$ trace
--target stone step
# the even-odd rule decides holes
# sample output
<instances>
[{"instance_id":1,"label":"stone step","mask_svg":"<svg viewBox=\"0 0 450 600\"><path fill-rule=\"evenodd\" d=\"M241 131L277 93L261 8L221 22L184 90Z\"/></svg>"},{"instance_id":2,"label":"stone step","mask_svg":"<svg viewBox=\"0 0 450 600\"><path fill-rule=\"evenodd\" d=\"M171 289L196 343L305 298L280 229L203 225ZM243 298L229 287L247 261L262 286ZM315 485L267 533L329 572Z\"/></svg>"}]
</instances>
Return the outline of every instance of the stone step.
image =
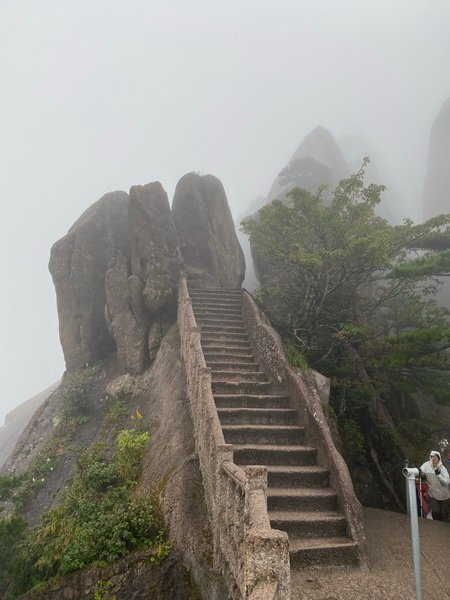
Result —
<instances>
[{"instance_id":1,"label":"stone step","mask_svg":"<svg viewBox=\"0 0 450 600\"><path fill-rule=\"evenodd\" d=\"M255 371L259 371L260 367L258 363L254 362L235 360L229 360L227 361L209 361L208 364L209 367L214 370L226 370Z\"/></svg>"},{"instance_id":2,"label":"stone step","mask_svg":"<svg viewBox=\"0 0 450 600\"><path fill-rule=\"evenodd\" d=\"M194 307L195 314L201 317L209 317L214 318L223 316L237 318L242 320L242 309L237 307L221 308L209 307L205 305L200 305Z\"/></svg>"},{"instance_id":3,"label":"stone step","mask_svg":"<svg viewBox=\"0 0 450 600\"><path fill-rule=\"evenodd\" d=\"M323 468L318 466L270 466L268 469L268 483L269 487L315 487L329 487L329 470Z\"/></svg>"},{"instance_id":4,"label":"stone step","mask_svg":"<svg viewBox=\"0 0 450 600\"><path fill-rule=\"evenodd\" d=\"M249 345L249 339L247 333L236 332L232 331L221 330L213 331L207 331L201 330L201 341L203 342L204 340L213 341L220 343L222 341L246 341Z\"/></svg>"},{"instance_id":5,"label":"stone step","mask_svg":"<svg viewBox=\"0 0 450 600\"><path fill-rule=\"evenodd\" d=\"M254 355L241 349L240 348L238 353L232 353L227 350L223 352L218 352L213 348L203 348L203 353L207 362L214 362L231 361L236 364L239 363L254 363Z\"/></svg>"},{"instance_id":6,"label":"stone step","mask_svg":"<svg viewBox=\"0 0 450 600\"><path fill-rule=\"evenodd\" d=\"M191 301L207 301L205 302L213 301L221 301L226 303L234 301L240 301L242 298L242 292L221 294L223 293L214 292L208 293L201 292L197 293L190 293Z\"/></svg>"},{"instance_id":7,"label":"stone step","mask_svg":"<svg viewBox=\"0 0 450 600\"><path fill-rule=\"evenodd\" d=\"M305 435L305 428L294 426L253 425L223 425L222 428L226 443L235 444L252 444L289 445L302 443Z\"/></svg>"},{"instance_id":8,"label":"stone step","mask_svg":"<svg viewBox=\"0 0 450 600\"><path fill-rule=\"evenodd\" d=\"M219 299L213 299L209 300L203 299L192 299L192 307L194 311L200 310L204 310L209 311L209 310L220 311L236 310L242 314L242 303L241 299L231 300L226 301Z\"/></svg>"},{"instance_id":9,"label":"stone step","mask_svg":"<svg viewBox=\"0 0 450 600\"><path fill-rule=\"evenodd\" d=\"M338 507L337 494L330 488L298 488L294 487L288 488L273 488L269 487L267 494L268 511L335 511Z\"/></svg>"},{"instance_id":10,"label":"stone step","mask_svg":"<svg viewBox=\"0 0 450 600\"><path fill-rule=\"evenodd\" d=\"M249 346L241 343L238 345L232 345L222 344L222 342L212 343L205 342L202 346L204 356L209 358L211 357L224 356L233 360L243 356L245 357L249 356L252 360L248 362L254 362L254 357Z\"/></svg>"},{"instance_id":11,"label":"stone step","mask_svg":"<svg viewBox=\"0 0 450 600\"><path fill-rule=\"evenodd\" d=\"M233 295L242 295L242 288L201 288L189 287L189 293L191 296L196 295L208 295L219 294L228 296Z\"/></svg>"},{"instance_id":12,"label":"stone step","mask_svg":"<svg viewBox=\"0 0 450 600\"><path fill-rule=\"evenodd\" d=\"M213 325L201 325L201 334L208 333L216 334L223 333L230 333L243 334L249 336L246 330L243 326L233 325L219 326Z\"/></svg>"},{"instance_id":13,"label":"stone step","mask_svg":"<svg viewBox=\"0 0 450 600\"><path fill-rule=\"evenodd\" d=\"M234 451L234 463L241 465L264 465L268 466L275 465L314 465L316 461L316 449L308 446L296 445L289 446L281 445L236 444L233 449Z\"/></svg>"},{"instance_id":14,"label":"stone step","mask_svg":"<svg viewBox=\"0 0 450 600\"><path fill-rule=\"evenodd\" d=\"M359 561L359 556L356 544L346 537L327 538L306 540L290 540L290 563L291 569L304 569L310 567L325 566L329 567L348 566L357 566Z\"/></svg>"},{"instance_id":15,"label":"stone step","mask_svg":"<svg viewBox=\"0 0 450 600\"><path fill-rule=\"evenodd\" d=\"M219 418L222 425L231 424L260 425L297 426L297 422L298 414L296 410L288 408L261 408L219 408L218 411Z\"/></svg>"},{"instance_id":16,"label":"stone step","mask_svg":"<svg viewBox=\"0 0 450 600\"><path fill-rule=\"evenodd\" d=\"M217 381L238 382L263 382L267 381L265 373L255 370L242 370L236 369L218 370L212 369L212 375L213 381L217 380Z\"/></svg>"},{"instance_id":17,"label":"stone step","mask_svg":"<svg viewBox=\"0 0 450 600\"><path fill-rule=\"evenodd\" d=\"M234 312L236 313L226 313L222 311L213 312L200 310L196 310L194 314L195 314L195 320L199 323L236 323L240 323L242 326L242 313Z\"/></svg>"},{"instance_id":18,"label":"stone step","mask_svg":"<svg viewBox=\"0 0 450 600\"><path fill-rule=\"evenodd\" d=\"M274 391L272 382L240 382L212 380L212 388L213 394L253 394L270 393Z\"/></svg>"},{"instance_id":19,"label":"stone step","mask_svg":"<svg viewBox=\"0 0 450 600\"><path fill-rule=\"evenodd\" d=\"M242 395L236 394L217 394L214 396L217 408L289 408L289 400L288 396L274 394L270 395L246 394ZM210 362L207 366L211 366Z\"/></svg>"},{"instance_id":20,"label":"stone step","mask_svg":"<svg viewBox=\"0 0 450 600\"><path fill-rule=\"evenodd\" d=\"M242 308L242 297L237 295L228 297L216 295L206 296L191 296L193 308L200 307L208 308L211 307L236 308Z\"/></svg>"},{"instance_id":21,"label":"stone step","mask_svg":"<svg viewBox=\"0 0 450 600\"><path fill-rule=\"evenodd\" d=\"M284 531L288 534L291 543L297 539L307 540L311 540L315 538L342 537L346 537L346 519L341 513L334 511L278 511L270 510L269 515L270 521L272 528L278 529Z\"/></svg>"},{"instance_id":22,"label":"stone step","mask_svg":"<svg viewBox=\"0 0 450 600\"><path fill-rule=\"evenodd\" d=\"M205 317L198 317L194 311L195 318L197 323L200 327L210 325L214 326L218 328L221 328L229 326L236 326L242 328L243 321L241 319L233 317L228 318L224 317L211 318Z\"/></svg>"},{"instance_id":23,"label":"stone step","mask_svg":"<svg viewBox=\"0 0 450 600\"><path fill-rule=\"evenodd\" d=\"M228 339L213 340L207 339L202 339L201 344L206 349L217 348L234 349L245 348L248 353L252 352L248 341Z\"/></svg>"}]
</instances>

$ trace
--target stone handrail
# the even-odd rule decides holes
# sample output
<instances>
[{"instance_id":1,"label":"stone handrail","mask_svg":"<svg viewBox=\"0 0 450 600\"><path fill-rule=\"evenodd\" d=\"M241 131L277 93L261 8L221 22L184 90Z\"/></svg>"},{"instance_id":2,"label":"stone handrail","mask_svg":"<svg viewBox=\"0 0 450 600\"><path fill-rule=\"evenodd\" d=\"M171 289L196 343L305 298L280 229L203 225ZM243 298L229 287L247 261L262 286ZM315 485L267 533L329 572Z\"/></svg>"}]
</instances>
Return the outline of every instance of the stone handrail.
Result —
<instances>
[{"instance_id":1,"label":"stone handrail","mask_svg":"<svg viewBox=\"0 0 450 600\"><path fill-rule=\"evenodd\" d=\"M187 388L194 428L196 452L198 456L212 532L214 564L222 573L232 598L238 600L263 597L267 600L288 600L290 596L289 544L287 533L271 529L267 509L267 471L265 467L253 466L242 469L233 462L233 447L225 443L212 392L211 381L211 371L206 365L200 341L200 329L196 324L185 276L180 279L178 306L178 323L181 341L181 350L186 370ZM267 595L261 597L260 590Z\"/></svg>"},{"instance_id":2,"label":"stone handrail","mask_svg":"<svg viewBox=\"0 0 450 600\"><path fill-rule=\"evenodd\" d=\"M322 405L314 385L308 381L307 376L296 372L291 368L285 356L283 345L280 338L256 304L250 294L243 292L243 315L255 355L275 384L279 384L289 393L291 406L298 411L300 423L305 426L310 444L317 448L317 458L320 465L330 469L330 485L338 495L340 505L347 522L347 534L358 545L359 561L363 567L366 563L366 548L362 509L356 497L347 465L335 446L324 414Z\"/></svg>"}]
</instances>

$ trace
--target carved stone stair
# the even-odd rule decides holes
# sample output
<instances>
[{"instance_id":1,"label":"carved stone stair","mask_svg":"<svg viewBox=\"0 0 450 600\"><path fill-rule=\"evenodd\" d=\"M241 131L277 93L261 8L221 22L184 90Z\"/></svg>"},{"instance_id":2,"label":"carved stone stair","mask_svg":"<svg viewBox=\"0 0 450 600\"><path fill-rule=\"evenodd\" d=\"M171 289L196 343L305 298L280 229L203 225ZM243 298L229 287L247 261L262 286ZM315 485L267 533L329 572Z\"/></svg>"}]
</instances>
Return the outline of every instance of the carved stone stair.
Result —
<instances>
[{"instance_id":1,"label":"carved stone stair","mask_svg":"<svg viewBox=\"0 0 450 600\"><path fill-rule=\"evenodd\" d=\"M191 290L190 294L197 323L201 329L201 342L206 362L212 371L212 388L225 441L233 445L235 462L239 465L266 465L268 470L268 489L267 498L269 515L272 527L285 531L289 534L291 568L331 565L352 565L358 562L357 546L347 535L347 522L338 505L338 498L330 486L328 470L316 465L316 450L305 442L305 430L298 421L298 412L290 408L289 397L262 372L254 356L242 316L242 291L225 289Z\"/></svg>"}]
</instances>

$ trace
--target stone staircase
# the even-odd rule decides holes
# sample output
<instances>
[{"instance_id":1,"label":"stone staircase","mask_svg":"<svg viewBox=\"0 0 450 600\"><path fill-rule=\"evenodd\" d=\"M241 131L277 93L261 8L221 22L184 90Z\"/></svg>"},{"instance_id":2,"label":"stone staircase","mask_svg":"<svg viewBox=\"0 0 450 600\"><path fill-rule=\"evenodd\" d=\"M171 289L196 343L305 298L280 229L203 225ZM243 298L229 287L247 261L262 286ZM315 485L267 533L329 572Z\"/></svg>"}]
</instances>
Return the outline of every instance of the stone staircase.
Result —
<instances>
[{"instance_id":1,"label":"stone staircase","mask_svg":"<svg viewBox=\"0 0 450 600\"><path fill-rule=\"evenodd\" d=\"M235 463L240 466L265 465L268 470L268 486L267 499L270 522L273 528L286 531L289 537L291 569L322 565L358 565L358 547L347 535L347 520L338 505L338 497L330 486L330 472L316 464L316 448L308 446L306 431L298 421L298 411L291 408L289 398L278 385L268 379L254 358L242 314L242 290L220 289L191 289L190 294L196 321L201 329L201 344L207 365L212 370L212 390L224 436L225 442L233 445Z\"/></svg>"}]
</instances>

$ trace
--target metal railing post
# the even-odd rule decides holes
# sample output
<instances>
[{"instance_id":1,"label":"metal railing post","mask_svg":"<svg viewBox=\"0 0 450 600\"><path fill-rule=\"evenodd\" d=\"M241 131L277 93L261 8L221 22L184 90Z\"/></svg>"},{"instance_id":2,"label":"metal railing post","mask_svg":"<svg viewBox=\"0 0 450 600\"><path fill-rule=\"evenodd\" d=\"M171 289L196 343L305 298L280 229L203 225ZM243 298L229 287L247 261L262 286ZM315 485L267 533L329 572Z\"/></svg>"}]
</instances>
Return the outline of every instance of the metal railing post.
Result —
<instances>
[{"instance_id":1,"label":"metal railing post","mask_svg":"<svg viewBox=\"0 0 450 600\"><path fill-rule=\"evenodd\" d=\"M409 515L411 514L411 510L409 497L408 486L408 480L409 479L405 478L406 492L406 500L407 514ZM410 460L406 459L404 461L404 468L409 468L409 461Z\"/></svg>"},{"instance_id":2,"label":"metal railing post","mask_svg":"<svg viewBox=\"0 0 450 600\"><path fill-rule=\"evenodd\" d=\"M405 468L403 470L403 474L406 478L407 484L408 501L410 518L411 534L415 582L416 596L416 600L423 600L422 587L421 562L420 555L420 545L418 524L417 503L415 485L415 479L419 474L419 470L416 468Z\"/></svg>"}]
</instances>

